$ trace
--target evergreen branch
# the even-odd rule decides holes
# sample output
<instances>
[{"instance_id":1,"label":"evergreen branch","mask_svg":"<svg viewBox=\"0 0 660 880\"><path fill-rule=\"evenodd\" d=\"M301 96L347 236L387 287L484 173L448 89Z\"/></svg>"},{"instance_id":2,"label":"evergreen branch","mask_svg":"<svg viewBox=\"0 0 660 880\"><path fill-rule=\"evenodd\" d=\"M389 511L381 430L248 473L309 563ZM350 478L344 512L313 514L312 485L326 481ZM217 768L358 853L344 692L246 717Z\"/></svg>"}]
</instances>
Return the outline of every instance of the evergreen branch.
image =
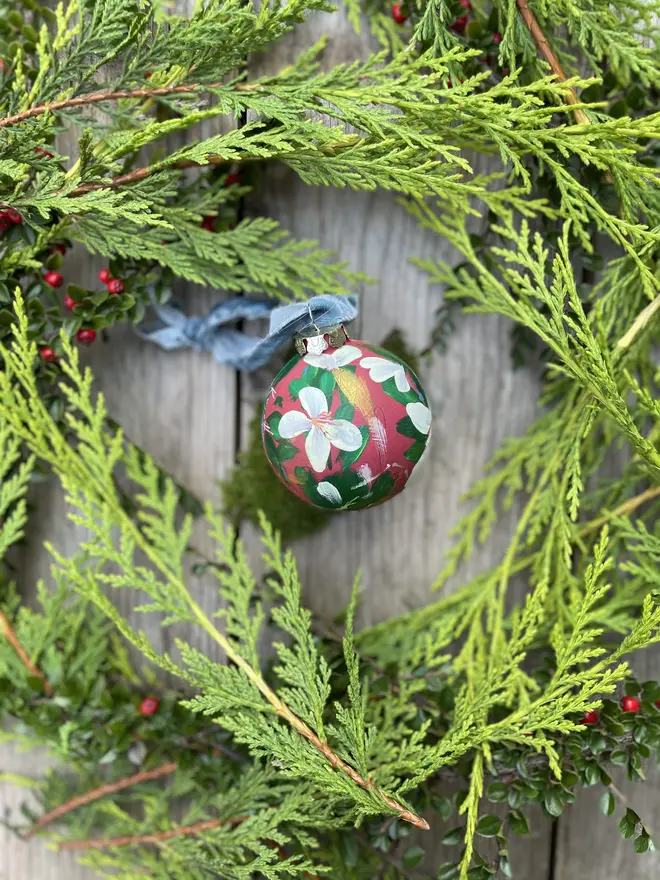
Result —
<instances>
[{"instance_id":1,"label":"evergreen branch","mask_svg":"<svg viewBox=\"0 0 660 880\"><path fill-rule=\"evenodd\" d=\"M268 685L259 668L245 658L234 640L218 629L185 586L181 558L186 549L192 524L189 516L180 530L175 527L178 497L172 482L160 490L161 473L149 458L142 459L133 447L124 454L124 441L120 430L110 437L105 430L105 405L101 395L95 402L91 397L91 372L80 373L78 354L64 334L62 340L65 358L60 364L73 385L60 385L72 408L81 412L82 420L70 413L69 422L81 440L78 450L65 439L39 395L35 383L33 364L37 354L36 345L27 340L28 323L21 294L17 289L15 305L19 325L14 328L14 345L11 351L0 347L7 372L0 372L0 414L6 417L11 428L36 454L51 463L81 513L73 518L97 536L85 548L104 561L118 562L124 574L112 575L79 571L74 560L65 560L53 549L55 558L78 586L90 592L92 598L149 657L167 669L182 674L169 658L159 657L143 635L131 631L99 588L99 581L123 587L130 570L130 583L145 590L154 599L151 606L141 606L141 610L166 611L169 620L195 621L222 649L227 657L274 710L275 714L317 750L335 770L341 770L354 784L414 826L428 830L428 822L405 807L339 757L325 741ZM122 507L115 488L113 468L124 457L128 476L143 490L139 497L143 508L139 525ZM158 584L152 572L132 568L131 555L138 548L166 581ZM123 535L119 551L113 549L110 531L112 523L120 526ZM80 501L80 483L85 485L89 501ZM260 708L250 693L247 704L251 709ZM190 659L197 664L204 659L189 651ZM286 611L294 614L294 595ZM242 678L231 681L233 689Z\"/></svg>"},{"instance_id":2,"label":"evergreen branch","mask_svg":"<svg viewBox=\"0 0 660 880\"><path fill-rule=\"evenodd\" d=\"M104 189L113 189L139 182L155 173L164 171L164 167L144 166L110 179L106 182L93 183L81 185L67 193L67 197L73 197L97 190ZM229 160L221 156L208 156L204 165L220 165L238 161L243 162L253 161L249 156L239 160L233 159ZM203 167L202 163L191 160L182 159L174 162L165 169L183 169L197 167Z\"/></svg>"},{"instance_id":3,"label":"evergreen branch","mask_svg":"<svg viewBox=\"0 0 660 880\"><path fill-rule=\"evenodd\" d=\"M193 93L199 90L210 90L219 88L223 86L222 82L206 84L194 83L184 85L115 90L108 89L42 104L4 118L0 119L0 128L4 128L18 124L24 121L50 112L54 113L60 110L108 101L114 101L124 99L133 99L148 98L171 95ZM238 84L232 87L240 91L250 91L255 87L250 84Z\"/></svg>"},{"instance_id":4,"label":"evergreen branch","mask_svg":"<svg viewBox=\"0 0 660 880\"><path fill-rule=\"evenodd\" d=\"M529 31L532 38L538 49L550 66L557 79L562 82L566 82L568 78L550 45L534 14L528 5L527 0L516 0L517 6L524 22ZM585 112L578 106L572 106L571 108L577 122L581 124L589 124L590 122ZM576 105L580 103L573 88L568 88L564 93L564 97L567 104Z\"/></svg>"},{"instance_id":5,"label":"evergreen branch","mask_svg":"<svg viewBox=\"0 0 660 880\"><path fill-rule=\"evenodd\" d=\"M585 524L579 531L577 535L581 536L597 530L612 519L632 513L640 506L648 501L660 496L660 486L656 486L648 489L624 502L616 508L608 513L594 519Z\"/></svg>"},{"instance_id":6,"label":"evergreen branch","mask_svg":"<svg viewBox=\"0 0 660 880\"><path fill-rule=\"evenodd\" d=\"M225 825L237 825L247 820L248 815L224 820L215 819L199 822L189 826L184 826L166 831L153 834L135 835L129 835L115 838L63 841L58 844L59 851L70 850L103 849L120 847L132 845L157 844L177 837L193 835Z\"/></svg>"},{"instance_id":7,"label":"evergreen branch","mask_svg":"<svg viewBox=\"0 0 660 880\"><path fill-rule=\"evenodd\" d=\"M170 760L151 770L142 771L123 778L111 783L107 783L76 797L72 798L53 809L45 813L36 820L32 827L23 834L23 839L27 840L43 827L72 811L116 792L118 792L142 782L153 780L172 773L176 771L178 765Z\"/></svg>"},{"instance_id":8,"label":"evergreen branch","mask_svg":"<svg viewBox=\"0 0 660 880\"><path fill-rule=\"evenodd\" d=\"M44 690L48 695L52 695L53 691L52 686L43 673L32 661L20 642L8 618L4 612L0 609L0 633L4 635L10 643L23 664L32 676L39 678L43 682Z\"/></svg>"}]
</instances>

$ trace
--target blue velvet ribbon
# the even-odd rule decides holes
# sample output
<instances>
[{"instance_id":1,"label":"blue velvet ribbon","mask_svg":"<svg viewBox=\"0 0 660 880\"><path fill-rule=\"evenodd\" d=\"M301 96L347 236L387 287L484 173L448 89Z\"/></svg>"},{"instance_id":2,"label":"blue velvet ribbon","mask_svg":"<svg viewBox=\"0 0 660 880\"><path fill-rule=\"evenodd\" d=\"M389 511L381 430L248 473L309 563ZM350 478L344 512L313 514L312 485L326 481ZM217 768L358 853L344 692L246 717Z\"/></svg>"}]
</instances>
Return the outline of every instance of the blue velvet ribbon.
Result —
<instances>
[{"instance_id":1,"label":"blue velvet ribbon","mask_svg":"<svg viewBox=\"0 0 660 880\"><path fill-rule=\"evenodd\" d=\"M135 328L142 338L154 342L167 350L190 348L211 352L219 364L226 364L243 371L254 371L267 364L276 350L297 335L308 335L347 323L358 315L357 297L325 294L313 297L305 302L294 302L283 305L240 297L218 303L203 317L188 317L175 305L153 305L158 320L151 325L144 323ZM239 321L248 321L270 316L269 334L262 338L251 336L232 326Z\"/></svg>"}]
</instances>

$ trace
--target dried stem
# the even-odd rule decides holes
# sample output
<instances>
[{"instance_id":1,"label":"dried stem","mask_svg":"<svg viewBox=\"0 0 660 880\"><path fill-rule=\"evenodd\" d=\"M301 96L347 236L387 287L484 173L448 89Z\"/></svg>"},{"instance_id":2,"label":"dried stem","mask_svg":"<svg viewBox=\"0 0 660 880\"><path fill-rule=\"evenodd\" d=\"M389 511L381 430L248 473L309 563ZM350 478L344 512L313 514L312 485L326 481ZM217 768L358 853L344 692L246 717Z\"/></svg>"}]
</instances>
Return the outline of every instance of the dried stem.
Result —
<instances>
[{"instance_id":1,"label":"dried stem","mask_svg":"<svg viewBox=\"0 0 660 880\"><path fill-rule=\"evenodd\" d=\"M39 817L31 828L23 834L23 839L27 840L43 827L76 809L100 799L106 796L128 788L142 782L149 781L175 772L177 768L176 762L167 762L151 770L139 772L121 779L115 782L105 784L69 800Z\"/></svg>"},{"instance_id":2,"label":"dried stem","mask_svg":"<svg viewBox=\"0 0 660 880\"><path fill-rule=\"evenodd\" d=\"M617 343L617 348L625 350L630 346L640 331L646 326L660 306L660 296L656 296L638 315L628 331L621 338Z\"/></svg>"},{"instance_id":3,"label":"dried stem","mask_svg":"<svg viewBox=\"0 0 660 880\"><path fill-rule=\"evenodd\" d=\"M12 646L23 664L32 675L40 679L43 683L45 692L50 695L53 693L52 687L40 669L34 664L21 644L10 622L5 613L0 610L0 633L4 635Z\"/></svg>"},{"instance_id":4,"label":"dried stem","mask_svg":"<svg viewBox=\"0 0 660 880\"><path fill-rule=\"evenodd\" d=\"M237 825L246 820L249 816L243 816L224 820L215 819L200 822L190 826L185 826L166 831L153 834L136 835L113 838L64 841L58 844L58 850L108 849L136 844L157 844L181 836L194 835L204 831L213 829L223 825Z\"/></svg>"},{"instance_id":5,"label":"dried stem","mask_svg":"<svg viewBox=\"0 0 660 880\"><path fill-rule=\"evenodd\" d=\"M108 89L39 105L13 115L0 119L0 128L8 127L49 112L55 112L65 109L109 101L124 99L137 99L191 93L201 90L217 89L227 84L221 82L207 84L195 83L182 85L132 89L115 91ZM253 90L256 86L252 84L237 84L232 87L240 91Z\"/></svg>"},{"instance_id":6,"label":"dried stem","mask_svg":"<svg viewBox=\"0 0 660 880\"><path fill-rule=\"evenodd\" d=\"M630 513L646 502L660 496L660 487L652 487L629 499L610 512L599 517L587 523L577 533L581 536L596 530L615 517Z\"/></svg>"},{"instance_id":7,"label":"dried stem","mask_svg":"<svg viewBox=\"0 0 660 880\"><path fill-rule=\"evenodd\" d=\"M229 160L221 156L208 156L205 163L201 163L191 160L179 160L168 165L158 167L150 166L141 167L110 179L106 182L93 183L81 185L67 194L68 197L74 197L89 192L102 189L114 189L124 185L136 183L157 172L172 169L170 168L182 169L196 167L203 167L207 165L214 165L240 162L255 161L254 159Z\"/></svg>"},{"instance_id":8,"label":"dried stem","mask_svg":"<svg viewBox=\"0 0 660 880\"><path fill-rule=\"evenodd\" d=\"M566 82L568 78L564 72L559 61L553 51L533 12L528 5L527 0L516 0L521 16L531 35L539 51L548 63L559 81ZM579 106L572 106L572 111L577 122L581 124L590 124L586 114ZM580 104L573 88L568 88L564 94L566 103L572 105Z\"/></svg>"}]
</instances>

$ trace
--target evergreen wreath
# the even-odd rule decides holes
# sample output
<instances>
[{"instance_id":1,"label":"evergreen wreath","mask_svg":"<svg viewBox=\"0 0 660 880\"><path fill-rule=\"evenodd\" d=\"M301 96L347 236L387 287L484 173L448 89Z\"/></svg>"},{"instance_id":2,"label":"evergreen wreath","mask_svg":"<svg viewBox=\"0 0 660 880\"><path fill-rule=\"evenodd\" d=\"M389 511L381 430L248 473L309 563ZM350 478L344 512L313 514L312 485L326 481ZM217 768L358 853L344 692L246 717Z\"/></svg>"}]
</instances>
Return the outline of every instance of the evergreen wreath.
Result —
<instances>
[{"instance_id":1,"label":"evergreen wreath","mask_svg":"<svg viewBox=\"0 0 660 880\"><path fill-rule=\"evenodd\" d=\"M258 11L238 0L201 4L189 20L167 14L156 2L69 2L52 9L23 0L24 13L0 3L0 202L0 554L2 565L0 669L4 739L48 747L62 763L38 785L43 810L16 831L26 837L43 832L101 873L126 878L408 877L415 867L444 880L512 875L507 846L510 833L528 833L527 805L558 817L581 785L602 785L604 813L615 811L610 766L623 765L635 781L660 745L660 685L632 679L627 656L660 640L659 430L654 330L657 326L660 207L657 185L657 3L592 0L496 0L494 4L430 0L385 10L369 0L364 10L386 51L366 61L321 71L318 44L277 75L248 81L240 69L248 53L265 50L311 11L331 11L323 0L262 3ZM488 535L499 508L524 491L527 500L502 563L426 607L355 633L358 580L343 621L320 631L303 605L295 560L265 517L261 525L268 575L257 583L233 528L208 503L202 510L218 552L205 566L218 577L221 620L207 616L189 587L191 520L176 484L109 419L76 350L118 319L139 322L153 297L164 302L176 277L231 291L291 298L350 289L358 279L312 242L296 242L268 218L240 218L240 198L257 179L261 161L283 161L308 183L394 190L419 221L456 245L463 264L419 263L464 310L503 314L541 346L546 366L543 413L524 436L507 441L470 497L438 588ZM22 604L10 582L11 549L25 532L29 483L37 467L53 470L63 485L73 518L89 535L70 559L54 550L50 583L38 585L39 609ZM147 594L141 612L197 626L223 649L228 663L218 665L184 642L164 656L122 618L111 598L120 587ZM62 297L66 249L75 241L108 260L98 291L70 285ZM444 843L463 845L459 856L440 867L423 866L424 836L407 841L410 832L454 818ZM619 828L641 853L653 844L643 818L628 806ZM199 139L194 126L216 116L248 120L238 128ZM176 689L137 669L127 643L183 685ZM474 174L467 150L500 156L502 174ZM510 607L506 589L515 574L530 585L524 605ZM78 130L78 155L72 163L58 149L57 133ZM623 445L630 454L614 479L603 467L608 452ZM186 145L167 151L164 137L185 131ZM475 215L487 216L489 231L482 237L471 227ZM443 310L434 340L441 342L451 318ZM353 0L347 6L357 26L361 7Z\"/></svg>"}]
</instances>

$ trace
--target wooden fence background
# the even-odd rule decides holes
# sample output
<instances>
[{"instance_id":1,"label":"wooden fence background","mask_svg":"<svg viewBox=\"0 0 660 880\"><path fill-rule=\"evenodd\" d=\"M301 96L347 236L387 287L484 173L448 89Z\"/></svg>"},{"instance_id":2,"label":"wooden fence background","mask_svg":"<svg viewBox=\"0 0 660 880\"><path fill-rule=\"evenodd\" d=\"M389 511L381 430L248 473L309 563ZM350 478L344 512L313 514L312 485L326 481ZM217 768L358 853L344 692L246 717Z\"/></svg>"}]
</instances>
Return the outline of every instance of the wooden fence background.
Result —
<instances>
[{"instance_id":1,"label":"wooden fence background","mask_svg":"<svg viewBox=\"0 0 660 880\"><path fill-rule=\"evenodd\" d=\"M422 375L434 413L434 440L425 480L390 503L368 511L340 514L324 531L295 545L307 603L320 615L332 616L347 598L356 568L363 569L363 622L368 624L431 601L429 586L442 565L442 558L452 541L447 535L462 513L460 499L505 437L522 433L535 416L539 379L532 368L512 369L508 323L493 316L461 317L447 353L428 364ZM216 481L232 466L254 408L259 406L271 375L246 376L216 365L210 356L190 351L167 354L138 340L128 328L116 327L106 344L97 343L89 357L112 414L135 442L145 448L197 497L216 497ZM361 316L351 335L379 342L395 327L404 331L411 346L423 348L441 295L408 260L408 256L451 256L449 247L435 235L418 230L409 216L385 193L364 193L307 187L282 167L272 167L247 206L248 213L272 215L297 237L315 237L357 269L379 279L361 291ZM514 873L517 880L655 880L660 874L660 855L652 853L637 857L618 833L614 819L602 816L598 809L600 787L582 792L574 806L556 822L535 814L531 837L512 840ZM250 60L251 73L278 70L324 33L330 39L323 63L329 65L367 55L371 47L367 33L356 34L344 13L314 17L264 58ZM0 826L0 880L86 880L93 875L68 853L58 855L38 839L24 844ZM47 537L64 551L77 545L76 529L65 519L65 506L57 484L40 486L37 513L31 525L21 573L25 590L48 573L49 559L41 544ZM493 537L452 583L500 561L510 534L515 510L499 520ZM660 803L660 777L654 771L644 787L616 779L621 791L652 824ZM0 769L34 775L45 762L4 746L0 751ZM67 257L66 280L92 284L97 266L83 254ZM27 792L0 783L0 815L15 816ZM189 287L186 293L189 311L202 314L218 294ZM214 585L195 579L198 601L212 610L218 601ZM637 672L644 677L658 677L658 653L648 653L637 660ZM197 646L217 656L215 647L195 633ZM258 566L258 548L253 535L245 536ZM152 631L151 635L166 648L169 635ZM204 553L207 549L202 531L195 539ZM448 858L437 846L438 864ZM430 832L438 843L443 833L437 829Z\"/></svg>"}]
</instances>

